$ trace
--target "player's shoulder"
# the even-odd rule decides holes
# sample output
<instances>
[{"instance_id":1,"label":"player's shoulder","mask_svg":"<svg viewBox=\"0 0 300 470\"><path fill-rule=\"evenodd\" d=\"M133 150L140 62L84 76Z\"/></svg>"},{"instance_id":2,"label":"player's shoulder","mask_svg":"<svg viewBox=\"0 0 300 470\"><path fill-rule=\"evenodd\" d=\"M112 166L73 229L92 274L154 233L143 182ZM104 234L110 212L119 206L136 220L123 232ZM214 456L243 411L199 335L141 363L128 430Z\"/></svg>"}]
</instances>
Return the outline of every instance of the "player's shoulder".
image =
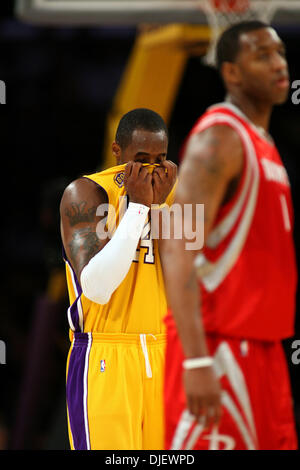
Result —
<instances>
[{"instance_id":1,"label":"player's shoulder","mask_svg":"<svg viewBox=\"0 0 300 470\"><path fill-rule=\"evenodd\" d=\"M99 204L107 202L107 195L105 190L94 181L84 176L80 176L67 185L62 195L60 206L61 212L65 206L71 204L80 204L84 202L87 203Z\"/></svg>"},{"instance_id":2,"label":"player's shoulder","mask_svg":"<svg viewBox=\"0 0 300 470\"><path fill-rule=\"evenodd\" d=\"M201 146L204 150L207 149L207 145L217 151L220 155L231 153L242 153L242 145L240 136L238 132L233 128L225 123L219 122L202 129L196 130L192 133L188 142L189 146Z\"/></svg>"},{"instance_id":3,"label":"player's shoulder","mask_svg":"<svg viewBox=\"0 0 300 470\"><path fill-rule=\"evenodd\" d=\"M216 148L218 147L220 154L224 153L228 154L228 149L232 149L233 153L242 153L241 133L240 131L243 118L237 107L226 102L221 102L208 107L195 124L190 134L190 142L203 142L204 145L211 144Z\"/></svg>"},{"instance_id":4,"label":"player's shoulder","mask_svg":"<svg viewBox=\"0 0 300 470\"><path fill-rule=\"evenodd\" d=\"M246 131L249 127L249 121L245 114L236 106L231 103L227 102L221 102L208 107L195 124L192 130L192 133L197 133L209 127L227 126L231 128L240 133L241 129Z\"/></svg>"},{"instance_id":5,"label":"player's shoulder","mask_svg":"<svg viewBox=\"0 0 300 470\"><path fill-rule=\"evenodd\" d=\"M116 191L124 187L125 164L121 165L117 165L113 167L108 168L96 173L85 175L86 178L90 179L95 182L101 186L105 187L109 191Z\"/></svg>"},{"instance_id":6,"label":"player's shoulder","mask_svg":"<svg viewBox=\"0 0 300 470\"><path fill-rule=\"evenodd\" d=\"M184 160L189 160L194 165L200 165L202 169L215 174L228 174L231 178L240 174L243 166L244 156L243 146L239 135L235 130L226 124L218 123L218 125L212 125L198 132L192 134L187 145Z\"/></svg>"}]
</instances>

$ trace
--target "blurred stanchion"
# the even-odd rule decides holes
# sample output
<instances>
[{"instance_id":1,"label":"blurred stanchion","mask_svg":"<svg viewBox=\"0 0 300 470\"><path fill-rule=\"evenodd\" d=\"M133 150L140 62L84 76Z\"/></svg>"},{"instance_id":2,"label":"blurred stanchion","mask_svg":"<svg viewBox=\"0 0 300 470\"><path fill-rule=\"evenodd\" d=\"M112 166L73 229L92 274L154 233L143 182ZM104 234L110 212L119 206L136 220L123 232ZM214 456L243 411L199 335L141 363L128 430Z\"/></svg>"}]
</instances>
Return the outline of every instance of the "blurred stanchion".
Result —
<instances>
[{"instance_id":1,"label":"blurred stanchion","mask_svg":"<svg viewBox=\"0 0 300 470\"><path fill-rule=\"evenodd\" d=\"M141 107L150 108L159 113L168 124L188 58L196 52L202 54L206 51L210 35L209 27L202 25L178 24L159 25L154 24L143 24L139 26L135 43L125 68L118 88L115 94L112 106L107 118L102 170L115 164L111 149L111 143L114 139L116 129L121 116L132 109Z\"/></svg>"}]
</instances>

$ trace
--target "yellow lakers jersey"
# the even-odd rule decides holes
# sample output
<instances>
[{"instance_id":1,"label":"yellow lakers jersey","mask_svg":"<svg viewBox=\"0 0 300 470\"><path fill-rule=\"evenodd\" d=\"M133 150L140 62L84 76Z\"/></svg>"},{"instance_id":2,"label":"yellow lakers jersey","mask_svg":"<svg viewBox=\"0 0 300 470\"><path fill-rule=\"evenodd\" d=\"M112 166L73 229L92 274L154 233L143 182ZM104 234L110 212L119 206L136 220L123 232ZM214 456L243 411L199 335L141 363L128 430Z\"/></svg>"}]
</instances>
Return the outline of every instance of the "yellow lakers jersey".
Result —
<instances>
[{"instance_id":1,"label":"yellow lakers jersey","mask_svg":"<svg viewBox=\"0 0 300 470\"><path fill-rule=\"evenodd\" d=\"M149 217L146 221L142 235L136 251L136 255L124 280L115 291L107 304L101 305L89 300L82 292L81 287L69 260L65 256L67 282L70 301L70 306L68 310L68 318L71 331L75 332L122 333L149 333L156 334L164 332L163 318L166 313L166 299L160 259L158 249L158 241L151 238L150 223ZM125 165L119 165L97 173L85 176L99 185L106 192L109 202L106 228L112 237L112 235L127 207L127 199L124 184L124 171ZM169 205L173 196L174 188L166 201Z\"/></svg>"}]
</instances>

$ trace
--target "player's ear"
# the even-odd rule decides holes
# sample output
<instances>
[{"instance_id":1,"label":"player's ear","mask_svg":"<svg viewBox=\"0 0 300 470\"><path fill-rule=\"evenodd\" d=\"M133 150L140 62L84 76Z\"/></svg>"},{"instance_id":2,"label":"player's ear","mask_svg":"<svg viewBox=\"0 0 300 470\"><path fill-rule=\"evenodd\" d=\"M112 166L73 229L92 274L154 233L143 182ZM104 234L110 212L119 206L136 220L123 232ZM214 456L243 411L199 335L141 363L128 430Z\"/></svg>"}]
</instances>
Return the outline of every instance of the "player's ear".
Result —
<instances>
[{"instance_id":1,"label":"player's ear","mask_svg":"<svg viewBox=\"0 0 300 470\"><path fill-rule=\"evenodd\" d=\"M117 164L120 164L121 156L121 148L119 144L118 144L114 141L112 144L112 152L114 157L115 157Z\"/></svg>"},{"instance_id":2,"label":"player's ear","mask_svg":"<svg viewBox=\"0 0 300 470\"><path fill-rule=\"evenodd\" d=\"M240 68L238 64L237 63L229 62L225 62L222 64L222 68L221 72L225 83L229 85L237 86L240 85L241 81L241 77Z\"/></svg>"}]
</instances>

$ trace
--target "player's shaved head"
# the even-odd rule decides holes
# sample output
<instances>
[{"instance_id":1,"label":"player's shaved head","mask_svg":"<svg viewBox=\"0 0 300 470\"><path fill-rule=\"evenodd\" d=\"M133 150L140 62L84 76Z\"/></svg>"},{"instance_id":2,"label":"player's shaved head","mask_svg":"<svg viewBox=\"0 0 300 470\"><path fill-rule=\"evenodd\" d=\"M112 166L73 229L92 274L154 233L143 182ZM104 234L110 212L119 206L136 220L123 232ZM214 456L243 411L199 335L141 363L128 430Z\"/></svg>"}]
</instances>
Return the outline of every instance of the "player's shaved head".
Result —
<instances>
[{"instance_id":1,"label":"player's shaved head","mask_svg":"<svg viewBox=\"0 0 300 470\"><path fill-rule=\"evenodd\" d=\"M168 132L167 127L164 121L160 115L152 110L145 108L138 108L128 112L122 117L120 121L116 132L115 141L121 148L123 150L131 143L132 135L135 130L143 130L156 133L163 131L168 137Z\"/></svg>"}]
</instances>

